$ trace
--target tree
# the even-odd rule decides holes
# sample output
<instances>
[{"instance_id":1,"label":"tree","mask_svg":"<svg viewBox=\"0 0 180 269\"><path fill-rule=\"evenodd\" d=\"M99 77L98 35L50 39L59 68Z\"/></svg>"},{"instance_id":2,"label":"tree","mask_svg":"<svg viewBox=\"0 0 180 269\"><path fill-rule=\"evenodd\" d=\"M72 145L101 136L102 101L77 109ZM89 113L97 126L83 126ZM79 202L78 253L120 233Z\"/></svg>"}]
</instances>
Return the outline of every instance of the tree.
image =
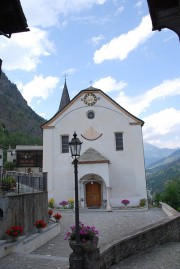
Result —
<instances>
[{"instance_id":1,"label":"tree","mask_svg":"<svg viewBox=\"0 0 180 269\"><path fill-rule=\"evenodd\" d=\"M4 167L7 171L13 171L15 169L16 165L15 163L11 162L5 162Z\"/></svg>"},{"instance_id":2,"label":"tree","mask_svg":"<svg viewBox=\"0 0 180 269\"><path fill-rule=\"evenodd\" d=\"M175 179L167 183L166 188L165 186L165 191L164 191L161 193L157 193L155 196L155 201L158 205L159 201L161 201L166 203L175 209L179 211L180 211L180 178Z\"/></svg>"}]
</instances>

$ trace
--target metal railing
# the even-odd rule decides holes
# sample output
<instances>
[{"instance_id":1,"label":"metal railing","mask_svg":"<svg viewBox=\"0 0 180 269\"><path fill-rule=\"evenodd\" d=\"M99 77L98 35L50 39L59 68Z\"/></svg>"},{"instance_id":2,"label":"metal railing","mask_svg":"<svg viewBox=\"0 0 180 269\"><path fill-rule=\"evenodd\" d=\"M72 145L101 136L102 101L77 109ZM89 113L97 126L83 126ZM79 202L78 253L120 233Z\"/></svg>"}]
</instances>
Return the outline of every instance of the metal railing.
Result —
<instances>
[{"instance_id":1,"label":"metal railing","mask_svg":"<svg viewBox=\"0 0 180 269\"><path fill-rule=\"evenodd\" d=\"M8 174L4 175L0 182L0 195L10 195L26 193L45 192L47 191L47 173L42 173L42 175L38 175L38 176L31 174L25 174L15 173L10 175L7 173Z\"/></svg>"}]
</instances>

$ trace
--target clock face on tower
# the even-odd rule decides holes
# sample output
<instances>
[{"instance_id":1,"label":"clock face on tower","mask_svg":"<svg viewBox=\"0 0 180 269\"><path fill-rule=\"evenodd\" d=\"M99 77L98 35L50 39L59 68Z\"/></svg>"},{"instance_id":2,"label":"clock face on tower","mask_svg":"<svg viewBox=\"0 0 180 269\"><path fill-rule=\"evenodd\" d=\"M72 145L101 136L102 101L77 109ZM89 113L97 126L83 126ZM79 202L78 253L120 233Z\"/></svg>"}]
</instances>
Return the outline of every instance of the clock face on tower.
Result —
<instances>
[{"instance_id":1,"label":"clock face on tower","mask_svg":"<svg viewBox=\"0 0 180 269\"><path fill-rule=\"evenodd\" d=\"M84 98L84 102L85 104L90 106L94 105L97 101L97 98L95 94L93 93L89 93L85 95Z\"/></svg>"}]
</instances>

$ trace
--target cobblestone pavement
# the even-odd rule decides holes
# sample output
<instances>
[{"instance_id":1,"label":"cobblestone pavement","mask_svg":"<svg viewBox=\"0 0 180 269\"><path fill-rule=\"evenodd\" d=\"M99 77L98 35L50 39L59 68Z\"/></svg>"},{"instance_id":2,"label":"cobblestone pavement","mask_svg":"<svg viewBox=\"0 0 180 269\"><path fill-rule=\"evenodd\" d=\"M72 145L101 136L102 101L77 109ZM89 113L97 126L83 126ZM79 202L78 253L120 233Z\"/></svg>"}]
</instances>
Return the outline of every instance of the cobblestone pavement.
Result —
<instances>
[{"instance_id":1,"label":"cobblestone pavement","mask_svg":"<svg viewBox=\"0 0 180 269\"><path fill-rule=\"evenodd\" d=\"M126 259L125 259L117 265L114 265L109 268L112 269L180 269L180 242L172 242L167 244L166 244L154 247L154 248L139 253L135 256L132 256Z\"/></svg>"},{"instance_id":2,"label":"cobblestone pavement","mask_svg":"<svg viewBox=\"0 0 180 269\"><path fill-rule=\"evenodd\" d=\"M87 225L94 225L99 231L99 247L101 252L109 246L123 238L127 234L142 228L148 225L168 218L166 214L159 209L149 209L151 210L142 211L128 210L130 211L116 210L112 212L98 212L100 211L94 212L89 211L87 212L80 212L80 221ZM64 240L65 234L71 225L74 224L74 213L70 212L62 211L63 218L61 220L61 233L53 239L48 242L30 254L12 254L0 259L0 269L23 269L28 268L39 269L46 268L50 269L59 268L64 269L68 268L68 259L71 252L68 242ZM175 268L169 267L172 269L177 269ZM147 267L141 267L144 269ZM156 267L159 269L160 267Z\"/></svg>"}]
</instances>

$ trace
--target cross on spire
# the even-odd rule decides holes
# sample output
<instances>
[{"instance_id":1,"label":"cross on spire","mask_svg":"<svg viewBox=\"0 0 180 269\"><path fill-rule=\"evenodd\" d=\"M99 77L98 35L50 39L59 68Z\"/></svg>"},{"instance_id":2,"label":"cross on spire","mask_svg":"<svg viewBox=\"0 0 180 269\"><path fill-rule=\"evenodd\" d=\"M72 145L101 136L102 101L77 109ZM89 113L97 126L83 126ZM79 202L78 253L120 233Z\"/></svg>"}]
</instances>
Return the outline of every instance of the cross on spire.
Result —
<instances>
[{"instance_id":1,"label":"cross on spire","mask_svg":"<svg viewBox=\"0 0 180 269\"><path fill-rule=\"evenodd\" d=\"M65 78L65 81L68 75L66 72L63 77Z\"/></svg>"}]
</instances>

